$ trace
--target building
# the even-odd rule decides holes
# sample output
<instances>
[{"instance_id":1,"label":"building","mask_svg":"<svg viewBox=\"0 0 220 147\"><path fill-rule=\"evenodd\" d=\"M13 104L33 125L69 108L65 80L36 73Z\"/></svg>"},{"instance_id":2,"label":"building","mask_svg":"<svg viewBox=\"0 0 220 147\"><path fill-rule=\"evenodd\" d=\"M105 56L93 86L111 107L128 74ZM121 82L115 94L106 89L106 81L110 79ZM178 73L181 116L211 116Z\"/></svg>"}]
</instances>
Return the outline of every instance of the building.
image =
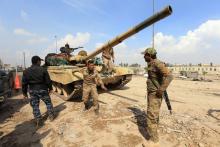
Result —
<instances>
[{"instance_id":1,"label":"building","mask_svg":"<svg viewBox=\"0 0 220 147\"><path fill-rule=\"evenodd\" d=\"M192 72L190 73L196 72L200 75L220 75L220 65L206 64L200 64L196 65L173 65L168 67L172 72L174 74L178 75L183 72Z\"/></svg>"}]
</instances>

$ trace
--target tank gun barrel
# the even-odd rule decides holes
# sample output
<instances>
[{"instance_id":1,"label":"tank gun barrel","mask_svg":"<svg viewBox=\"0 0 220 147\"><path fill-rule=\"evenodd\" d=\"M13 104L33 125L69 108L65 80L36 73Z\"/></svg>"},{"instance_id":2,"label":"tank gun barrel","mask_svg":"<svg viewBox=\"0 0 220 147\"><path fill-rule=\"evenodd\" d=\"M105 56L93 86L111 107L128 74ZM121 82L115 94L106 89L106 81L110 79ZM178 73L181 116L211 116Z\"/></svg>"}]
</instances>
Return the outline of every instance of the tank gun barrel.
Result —
<instances>
[{"instance_id":1,"label":"tank gun barrel","mask_svg":"<svg viewBox=\"0 0 220 147\"><path fill-rule=\"evenodd\" d=\"M172 7L170 6L168 6L166 7L160 11L156 13L142 22L138 24L134 27L125 32L120 35L117 36L111 40L105 43L105 44L98 48L93 52L84 58L83 60L87 60L94 57L103 51L104 49L116 46L117 45L126 39L142 30L147 27L160 20L172 14Z\"/></svg>"}]
</instances>

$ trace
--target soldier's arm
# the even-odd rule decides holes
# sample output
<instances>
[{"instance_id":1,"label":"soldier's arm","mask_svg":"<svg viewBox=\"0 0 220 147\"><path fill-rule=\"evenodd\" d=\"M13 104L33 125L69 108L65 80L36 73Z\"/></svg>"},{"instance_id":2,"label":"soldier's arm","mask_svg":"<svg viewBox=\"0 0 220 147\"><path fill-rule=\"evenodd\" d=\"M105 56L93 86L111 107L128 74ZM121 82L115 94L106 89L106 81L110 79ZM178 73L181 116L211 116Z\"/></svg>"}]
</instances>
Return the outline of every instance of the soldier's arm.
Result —
<instances>
[{"instance_id":1,"label":"soldier's arm","mask_svg":"<svg viewBox=\"0 0 220 147\"><path fill-rule=\"evenodd\" d=\"M161 63L157 64L157 67L159 71L162 75L163 79L162 77L162 82L159 88L160 91L164 92L166 90L173 78L172 74L170 72L167 67L166 67L164 63Z\"/></svg>"},{"instance_id":2,"label":"soldier's arm","mask_svg":"<svg viewBox=\"0 0 220 147\"><path fill-rule=\"evenodd\" d=\"M44 74L45 82L48 87L48 90L51 91L52 89L52 82L50 78L49 73L48 74L47 70L44 70Z\"/></svg>"},{"instance_id":3,"label":"soldier's arm","mask_svg":"<svg viewBox=\"0 0 220 147\"><path fill-rule=\"evenodd\" d=\"M22 90L24 97L27 97L28 81L27 78L26 71L23 72L22 81Z\"/></svg>"},{"instance_id":4,"label":"soldier's arm","mask_svg":"<svg viewBox=\"0 0 220 147\"><path fill-rule=\"evenodd\" d=\"M97 71L96 74L96 79L97 81L100 85L103 90L107 90L107 89L104 84L101 78L99 73Z\"/></svg>"}]
</instances>

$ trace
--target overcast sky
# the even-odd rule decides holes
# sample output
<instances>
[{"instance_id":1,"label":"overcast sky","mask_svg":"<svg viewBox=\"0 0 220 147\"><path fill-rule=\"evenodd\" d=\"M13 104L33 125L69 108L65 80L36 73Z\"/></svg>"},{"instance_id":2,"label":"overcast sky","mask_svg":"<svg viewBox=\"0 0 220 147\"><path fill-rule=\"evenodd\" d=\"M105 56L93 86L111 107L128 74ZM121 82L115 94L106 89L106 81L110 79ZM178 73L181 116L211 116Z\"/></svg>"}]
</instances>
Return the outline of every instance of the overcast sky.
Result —
<instances>
[{"instance_id":1,"label":"overcast sky","mask_svg":"<svg viewBox=\"0 0 220 147\"><path fill-rule=\"evenodd\" d=\"M13 65L17 64L19 65L23 64L22 57L22 52L26 53L28 65L30 62L30 58L34 55L39 55L43 58L48 52L56 52L56 40L54 36L57 36L58 49L68 42L72 47L83 46L86 51L90 52L100 45L111 39L117 35L126 31L131 27L142 21L146 18L152 15L152 0L69 0L4 0L0 0L0 57L4 63L9 63ZM173 9L173 14L161 21L155 23L155 45L160 59L170 63L208 63L220 64L220 0L214 0L155 0L155 11L159 11L167 5L171 5ZM145 64L143 58L140 52L151 45L152 41L152 27L149 27L115 47L116 63L125 62L130 64L133 63Z\"/></svg>"}]
</instances>

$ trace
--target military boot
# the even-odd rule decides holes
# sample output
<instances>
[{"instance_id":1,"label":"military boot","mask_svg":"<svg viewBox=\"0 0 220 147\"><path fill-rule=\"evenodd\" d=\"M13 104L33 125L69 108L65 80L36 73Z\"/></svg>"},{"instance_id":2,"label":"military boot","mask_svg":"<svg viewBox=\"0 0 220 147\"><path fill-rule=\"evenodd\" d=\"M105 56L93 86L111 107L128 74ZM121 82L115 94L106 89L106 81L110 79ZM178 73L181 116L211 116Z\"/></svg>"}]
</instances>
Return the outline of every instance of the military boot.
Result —
<instances>
[{"instance_id":1,"label":"military boot","mask_svg":"<svg viewBox=\"0 0 220 147\"><path fill-rule=\"evenodd\" d=\"M50 113L48 117L50 121L53 121L55 117L53 112L52 114L51 112L51 115Z\"/></svg>"},{"instance_id":2,"label":"military boot","mask_svg":"<svg viewBox=\"0 0 220 147\"><path fill-rule=\"evenodd\" d=\"M83 111L87 111L89 108L89 107L88 103L84 103L84 107L85 106L83 110Z\"/></svg>"},{"instance_id":3,"label":"military boot","mask_svg":"<svg viewBox=\"0 0 220 147\"><path fill-rule=\"evenodd\" d=\"M36 126L37 129L43 126L43 121L41 117L40 118L36 118L35 120Z\"/></svg>"}]
</instances>

